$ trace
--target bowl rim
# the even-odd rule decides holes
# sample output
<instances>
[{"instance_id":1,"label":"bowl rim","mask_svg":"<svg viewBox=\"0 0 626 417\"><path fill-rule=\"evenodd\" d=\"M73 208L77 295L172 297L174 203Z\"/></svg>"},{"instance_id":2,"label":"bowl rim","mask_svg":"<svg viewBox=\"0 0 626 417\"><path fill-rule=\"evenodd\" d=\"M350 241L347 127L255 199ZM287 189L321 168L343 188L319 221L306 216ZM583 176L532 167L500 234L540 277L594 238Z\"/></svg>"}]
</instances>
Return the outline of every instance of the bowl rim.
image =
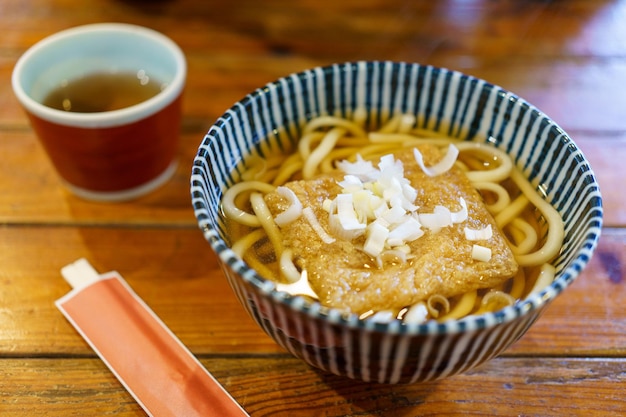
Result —
<instances>
[{"instance_id":1,"label":"bowl rim","mask_svg":"<svg viewBox=\"0 0 626 417\"><path fill-rule=\"evenodd\" d=\"M397 334L415 336L462 333L493 327L517 319L546 306L578 277L591 258L596 247L602 230L603 216L602 198L596 177L587 159L575 143L555 122L536 107L508 90L479 78L454 70L411 62L387 61L349 61L328 65L314 67L283 76L249 93L230 107L211 127L201 143L193 163L190 189L195 217L204 236L225 267L230 268L237 276L250 285L262 295L297 312L333 325L344 326L357 330L364 330L386 334ZM221 128L227 125L232 112L240 110L242 106L253 102L266 93L271 87L280 88L282 83L292 77L304 77L311 76L345 66L368 65L376 66L389 64L425 67L449 72L471 80L482 82L487 88L500 90L531 110L542 116L552 125L564 133L570 144L581 157L590 183L595 186L593 226L590 218L580 245L565 268L561 270L550 285L509 306L494 312L489 312L441 322L430 320L424 323L407 323L397 320L382 322L358 318L357 313L345 314L336 309L323 306L318 302L305 300L302 296L294 296L277 290L274 282L261 276L230 249L209 217L205 214L206 209L197 189L203 181L200 168L204 159L202 146L219 139L212 134L215 127Z\"/></svg>"}]
</instances>

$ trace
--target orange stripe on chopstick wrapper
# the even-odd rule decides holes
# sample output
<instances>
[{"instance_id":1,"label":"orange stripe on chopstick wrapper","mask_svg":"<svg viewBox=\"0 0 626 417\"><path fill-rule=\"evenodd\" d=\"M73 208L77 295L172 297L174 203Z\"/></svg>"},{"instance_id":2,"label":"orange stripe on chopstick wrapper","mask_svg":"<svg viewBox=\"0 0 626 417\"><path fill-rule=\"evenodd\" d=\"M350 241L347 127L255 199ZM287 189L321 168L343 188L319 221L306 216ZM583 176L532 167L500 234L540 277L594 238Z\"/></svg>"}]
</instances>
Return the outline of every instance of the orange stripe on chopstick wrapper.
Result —
<instances>
[{"instance_id":1,"label":"orange stripe on chopstick wrapper","mask_svg":"<svg viewBox=\"0 0 626 417\"><path fill-rule=\"evenodd\" d=\"M82 259L62 269L62 274L74 289L55 304L149 415L160 416L248 416L245 412L178 339L128 285L118 273L114 272L99 275L86 260Z\"/></svg>"}]
</instances>

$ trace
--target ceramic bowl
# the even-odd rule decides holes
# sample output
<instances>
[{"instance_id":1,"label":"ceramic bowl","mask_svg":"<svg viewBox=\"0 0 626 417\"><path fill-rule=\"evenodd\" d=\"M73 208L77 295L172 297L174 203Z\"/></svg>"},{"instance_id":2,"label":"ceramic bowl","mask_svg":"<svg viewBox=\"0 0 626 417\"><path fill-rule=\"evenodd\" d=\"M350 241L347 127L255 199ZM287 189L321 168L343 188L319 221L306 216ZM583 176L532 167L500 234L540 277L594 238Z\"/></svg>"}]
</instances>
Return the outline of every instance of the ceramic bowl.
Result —
<instances>
[{"instance_id":1,"label":"ceramic bowl","mask_svg":"<svg viewBox=\"0 0 626 417\"><path fill-rule=\"evenodd\" d=\"M587 264L596 246L602 223L602 204L599 188L590 165L572 139L551 119L531 104L511 93L486 81L443 68L396 62L352 62L316 68L287 76L258 89L237 102L217 120L200 144L193 166L191 180L192 203L199 226L210 245L219 257L225 275L241 303L262 329L291 354L322 370L355 379L380 383L409 383L430 381L467 371L498 355L522 336L556 297L573 282ZM465 140L488 138L494 145L508 153L533 185L544 191L547 200L563 216L565 237L561 252L554 263L558 274L552 284L512 306L490 313L444 322L431 321L421 324L408 324L398 321L379 323L341 314L337 311L275 290L275 283L261 277L230 250L228 232L220 216L220 200L225 189L237 181L242 161L254 150L272 151L297 140L299 129L310 118L321 115L347 115L358 107L367 108L371 122L376 124L395 113L414 113L423 127Z\"/></svg>"}]
</instances>

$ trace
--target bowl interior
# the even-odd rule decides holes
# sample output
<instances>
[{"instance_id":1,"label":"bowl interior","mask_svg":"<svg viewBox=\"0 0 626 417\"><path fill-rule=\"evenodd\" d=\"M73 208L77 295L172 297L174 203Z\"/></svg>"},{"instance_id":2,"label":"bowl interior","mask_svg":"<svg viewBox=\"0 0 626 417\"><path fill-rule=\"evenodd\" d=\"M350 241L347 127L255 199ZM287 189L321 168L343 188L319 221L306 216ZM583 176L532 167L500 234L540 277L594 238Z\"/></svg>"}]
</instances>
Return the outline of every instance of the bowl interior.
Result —
<instances>
[{"instance_id":1,"label":"bowl interior","mask_svg":"<svg viewBox=\"0 0 626 417\"><path fill-rule=\"evenodd\" d=\"M191 180L192 203L199 225L208 241L224 263L232 268L247 282L259 291L308 314L356 327L372 327L378 330L407 333L457 332L464 329L479 328L514 319L550 301L575 279L590 259L599 237L602 223L602 203L599 189L592 170L581 151L560 127L534 106L506 90L482 80L446 69L407 63L383 62L355 62L311 69L282 78L253 92L237 103L218 119L202 141L194 162ZM302 127L307 120L322 115L351 117L356 109L366 109L371 127L378 126L393 114L408 113L417 115L417 126L463 140L484 140L507 152L528 179L561 214L565 225L565 239L560 255L553 263L558 274L550 286L519 303L496 312L462 319L462 326L457 322L400 325L396 322L371 324L353 317L344 317L322 308L312 307L294 297L275 292L273 283L260 277L229 249L227 232L220 216L220 203L223 191L237 181L247 156L253 153L271 153L297 142Z\"/></svg>"}]
</instances>

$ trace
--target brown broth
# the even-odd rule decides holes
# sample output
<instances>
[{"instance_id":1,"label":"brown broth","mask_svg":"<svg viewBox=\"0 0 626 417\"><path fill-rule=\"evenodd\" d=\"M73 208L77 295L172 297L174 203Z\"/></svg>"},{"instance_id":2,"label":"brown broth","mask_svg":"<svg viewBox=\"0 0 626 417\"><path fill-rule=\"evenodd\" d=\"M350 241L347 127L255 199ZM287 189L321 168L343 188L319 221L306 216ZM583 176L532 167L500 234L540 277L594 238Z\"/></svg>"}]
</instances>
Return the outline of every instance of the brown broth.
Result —
<instances>
[{"instance_id":1,"label":"brown broth","mask_svg":"<svg viewBox=\"0 0 626 417\"><path fill-rule=\"evenodd\" d=\"M129 72L115 73L99 72L64 82L46 96L41 104L59 110L81 113L103 112L117 110L138 104L158 94L161 90L161 83L147 76L143 72L133 73Z\"/></svg>"},{"instance_id":2,"label":"brown broth","mask_svg":"<svg viewBox=\"0 0 626 417\"><path fill-rule=\"evenodd\" d=\"M266 272L266 278L280 282L284 282L280 276L280 266L273 251L273 247L268 238L264 237L258 241L245 253L244 258L252 268ZM460 153L458 159L473 170L488 170L498 166L500 162L491 155L478 151ZM546 226L536 208L528 206L521 215L536 231L540 241L535 248L536 250L546 237ZM253 229L225 216L224 220L231 240L231 244L246 236ZM523 271L524 281L523 293L516 299L522 299L528 296L534 285L539 275L540 267L520 266ZM508 179L501 182L510 196L514 198L519 195L520 191L512 180ZM248 212L252 212L248 200L249 194L243 193L235 204ZM513 285L513 276L495 289L509 293ZM481 307L480 303L486 293L492 290L492 288L478 290L477 304L472 311L476 311ZM453 310L463 296L461 295L448 298L449 310ZM488 191L479 191L487 203L493 201L494 196ZM508 238L514 240L507 230L501 230ZM399 318L407 311L408 307L397 313ZM299 178L297 173L288 180L293 180ZM256 171L254 164L250 167L250 171ZM376 159L371 154L368 159ZM291 154L286 153L285 159ZM374 314L373 310L367 314ZM503 306L497 306L498 310ZM257 170L262 171L264 167Z\"/></svg>"}]
</instances>

